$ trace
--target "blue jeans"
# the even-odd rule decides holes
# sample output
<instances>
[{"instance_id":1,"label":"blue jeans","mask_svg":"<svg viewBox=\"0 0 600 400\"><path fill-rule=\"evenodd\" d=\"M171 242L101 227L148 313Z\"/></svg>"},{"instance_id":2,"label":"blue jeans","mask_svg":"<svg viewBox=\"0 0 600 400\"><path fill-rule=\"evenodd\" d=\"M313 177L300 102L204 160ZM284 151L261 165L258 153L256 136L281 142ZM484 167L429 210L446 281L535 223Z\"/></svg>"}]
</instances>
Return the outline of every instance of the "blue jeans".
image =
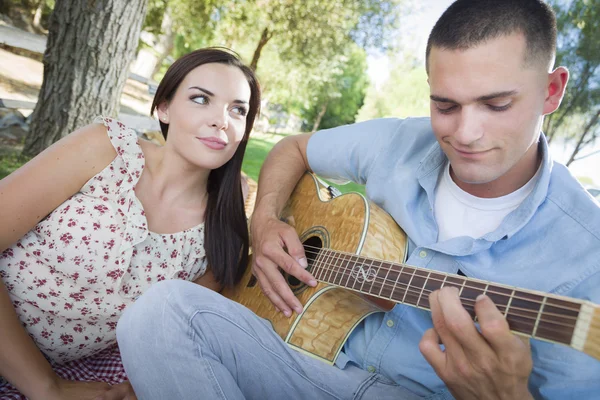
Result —
<instances>
[{"instance_id":1,"label":"blue jeans","mask_svg":"<svg viewBox=\"0 0 600 400\"><path fill-rule=\"evenodd\" d=\"M273 330L269 322L260 318L246 308L208 289L187 281L173 280L157 283L127 309L117 325L117 336L125 369L138 397L144 399L266 399L417 399L416 395L379 374L372 374L353 365L340 369L290 349Z\"/></svg>"}]
</instances>

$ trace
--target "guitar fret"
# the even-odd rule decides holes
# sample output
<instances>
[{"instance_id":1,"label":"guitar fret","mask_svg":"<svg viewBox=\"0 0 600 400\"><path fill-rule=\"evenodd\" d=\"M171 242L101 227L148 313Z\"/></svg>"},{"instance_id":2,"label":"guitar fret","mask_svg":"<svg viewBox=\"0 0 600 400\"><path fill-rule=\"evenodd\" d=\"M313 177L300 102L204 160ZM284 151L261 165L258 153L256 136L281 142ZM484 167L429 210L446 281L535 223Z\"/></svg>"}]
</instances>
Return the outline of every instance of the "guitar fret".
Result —
<instances>
[{"instance_id":1,"label":"guitar fret","mask_svg":"<svg viewBox=\"0 0 600 400\"><path fill-rule=\"evenodd\" d=\"M343 286L348 287L349 287L349 284L350 278L352 275L351 273L352 269L350 268L351 258L353 256L344 255L344 257L348 257L346 260L346 268L348 276L347 277L346 284Z\"/></svg>"},{"instance_id":2,"label":"guitar fret","mask_svg":"<svg viewBox=\"0 0 600 400\"><path fill-rule=\"evenodd\" d=\"M313 263L314 267L312 273L316 280L322 280L319 275L322 268L322 264L324 255L326 249L321 248L317 254L317 255Z\"/></svg>"},{"instance_id":3,"label":"guitar fret","mask_svg":"<svg viewBox=\"0 0 600 400\"><path fill-rule=\"evenodd\" d=\"M463 279L463 281L461 287L459 291L459 297L461 296L463 291L465 287L466 281L466 279Z\"/></svg>"},{"instance_id":4,"label":"guitar fret","mask_svg":"<svg viewBox=\"0 0 600 400\"><path fill-rule=\"evenodd\" d=\"M334 261L335 257L335 253L332 251L330 251L330 257L328 260L329 269L325 277L325 280L330 283L332 283L331 279L331 275L333 274L335 263Z\"/></svg>"},{"instance_id":5,"label":"guitar fret","mask_svg":"<svg viewBox=\"0 0 600 400\"><path fill-rule=\"evenodd\" d=\"M416 303L417 306L419 306L420 301L428 281L431 275L432 271L429 271L426 278L420 293Z\"/></svg>"},{"instance_id":6,"label":"guitar fret","mask_svg":"<svg viewBox=\"0 0 600 400\"><path fill-rule=\"evenodd\" d=\"M400 271L399 271L391 291L390 295L390 299L394 299L395 290L397 289L397 284L402 274L404 269L404 265L400 265Z\"/></svg>"},{"instance_id":7,"label":"guitar fret","mask_svg":"<svg viewBox=\"0 0 600 400\"><path fill-rule=\"evenodd\" d=\"M541 315L542 315L546 302L547 298L548 297L544 296L542 303L535 322L534 328L531 334L532 337L535 337L539 324Z\"/></svg>"},{"instance_id":8,"label":"guitar fret","mask_svg":"<svg viewBox=\"0 0 600 400\"><path fill-rule=\"evenodd\" d=\"M486 284L485 288L482 294L485 295L486 295L487 291L489 287L489 284ZM474 322L477 322L478 320L477 314L474 319Z\"/></svg>"},{"instance_id":9,"label":"guitar fret","mask_svg":"<svg viewBox=\"0 0 600 400\"><path fill-rule=\"evenodd\" d=\"M508 305L507 303L506 309L504 314L505 318L506 318L510 308L515 292L514 288L509 298Z\"/></svg>"},{"instance_id":10,"label":"guitar fret","mask_svg":"<svg viewBox=\"0 0 600 400\"><path fill-rule=\"evenodd\" d=\"M332 260L334 256L334 252L330 249L327 249L326 258L322 274L322 277L324 281L330 283L328 277L331 273L332 269Z\"/></svg>"},{"instance_id":11,"label":"guitar fret","mask_svg":"<svg viewBox=\"0 0 600 400\"><path fill-rule=\"evenodd\" d=\"M371 287L368 292L370 293L368 294L373 294L372 292L373 288L377 288L378 284L377 279L381 270L383 263L382 261L377 261L375 262L379 262L379 267L377 267L377 272L376 272L372 282L371 283ZM385 278L384 278L381 284L381 289L380 287L379 294L382 291L385 284ZM389 273L389 268L388 270L388 275ZM387 278L387 273L386 276Z\"/></svg>"},{"instance_id":12,"label":"guitar fret","mask_svg":"<svg viewBox=\"0 0 600 400\"><path fill-rule=\"evenodd\" d=\"M379 292L378 295L379 296L381 297L382 292L385 285L386 285L387 279L391 270L392 270L392 265L389 265L388 269L387 267L387 272L385 276ZM381 266L380 267L381 269Z\"/></svg>"},{"instance_id":13,"label":"guitar fret","mask_svg":"<svg viewBox=\"0 0 600 400\"><path fill-rule=\"evenodd\" d=\"M360 270L365 274L361 276L363 277L359 291L362 293L364 293L363 289L365 282L367 282L370 274L371 268L373 264L374 260L372 260L370 266L369 264L369 268L365 271L364 267L365 265L364 261L361 260L361 263Z\"/></svg>"},{"instance_id":14,"label":"guitar fret","mask_svg":"<svg viewBox=\"0 0 600 400\"><path fill-rule=\"evenodd\" d=\"M341 259L339 253L334 253L334 257L333 258L334 262L335 270L335 276L330 276L331 282L332 284L336 284L336 281L341 270L342 270ZM334 273L333 271L331 275L333 275Z\"/></svg>"},{"instance_id":15,"label":"guitar fret","mask_svg":"<svg viewBox=\"0 0 600 400\"><path fill-rule=\"evenodd\" d=\"M417 270L413 268L412 276L411 277L409 281L405 290L405 292L401 302L404 303L405 303L405 300L410 288L411 283L415 275L416 271Z\"/></svg>"}]
</instances>

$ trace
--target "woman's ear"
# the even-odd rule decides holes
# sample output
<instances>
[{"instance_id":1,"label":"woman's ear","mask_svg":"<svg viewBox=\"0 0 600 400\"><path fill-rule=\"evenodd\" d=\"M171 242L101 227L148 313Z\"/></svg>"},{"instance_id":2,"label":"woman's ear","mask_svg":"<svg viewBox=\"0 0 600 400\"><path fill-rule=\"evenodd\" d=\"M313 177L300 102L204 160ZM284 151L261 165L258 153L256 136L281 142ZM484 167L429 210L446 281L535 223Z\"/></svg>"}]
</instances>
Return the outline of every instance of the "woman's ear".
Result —
<instances>
[{"instance_id":1,"label":"woman's ear","mask_svg":"<svg viewBox=\"0 0 600 400\"><path fill-rule=\"evenodd\" d=\"M565 92L569 76L569 71L564 67L559 67L549 74L546 89L546 96L544 104L543 113L545 115L550 114L556 110L559 107Z\"/></svg>"},{"instance_id":2,"label":"woman's ear","mask_svg":"<svg viewBox=\"0 0 600 400\"><path fill-rule=\"evenodd\" d=\"M160 104L157 108L157 114L160 121L165 124L169 124L169 110L168 103L165 101Z\"/></svg>"}]
</instances>

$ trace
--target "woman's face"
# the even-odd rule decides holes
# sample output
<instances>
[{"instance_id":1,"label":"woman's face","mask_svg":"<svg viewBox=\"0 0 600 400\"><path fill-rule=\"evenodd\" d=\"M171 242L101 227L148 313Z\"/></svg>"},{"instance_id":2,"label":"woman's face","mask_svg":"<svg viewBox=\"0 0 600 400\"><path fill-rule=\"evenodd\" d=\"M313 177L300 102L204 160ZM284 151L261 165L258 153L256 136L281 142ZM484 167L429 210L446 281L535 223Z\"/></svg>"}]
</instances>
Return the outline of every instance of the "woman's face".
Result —
<instances>
[{"instance_id":1,"label":"woman's face","mask_svg":"<svg viewBox=\"0 0 600 400\"><path fill-rule=\"evenodd\" d=\"M249 84L243 72L237 67L216 63L202 65L190 71L179 86L170 102L161 104L158 108L158 115L162 122L169 125L167 145L175 149L182 157L195 166L208 169L216 169L231 159L244 136L251 92Z\"/></svg>"}]
</instances>

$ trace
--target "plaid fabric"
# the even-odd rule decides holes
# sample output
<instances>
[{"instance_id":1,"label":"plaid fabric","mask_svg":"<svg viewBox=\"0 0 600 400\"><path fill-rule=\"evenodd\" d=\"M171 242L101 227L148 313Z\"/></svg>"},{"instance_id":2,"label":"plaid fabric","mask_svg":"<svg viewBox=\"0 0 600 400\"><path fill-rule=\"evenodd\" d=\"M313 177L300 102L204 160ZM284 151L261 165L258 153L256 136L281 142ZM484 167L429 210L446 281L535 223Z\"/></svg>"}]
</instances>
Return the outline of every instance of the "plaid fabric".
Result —
<instances>
[{"instance_id":1,"label":"plaid fabric","mask_svg":"<svg viewBox=\"0 0 600 400\"><path fill-rule=\"evenodd\" d=\"M78 381L102 381L113 385L121 383L127 379L122 363L118 347L115 345L93 356L77 360L71 361L62 365L51 363L56 374L64 379ZM10 384L0 378L0 399L7 400L26 400L26 397Z\"/></svg>"}]
</instances>

